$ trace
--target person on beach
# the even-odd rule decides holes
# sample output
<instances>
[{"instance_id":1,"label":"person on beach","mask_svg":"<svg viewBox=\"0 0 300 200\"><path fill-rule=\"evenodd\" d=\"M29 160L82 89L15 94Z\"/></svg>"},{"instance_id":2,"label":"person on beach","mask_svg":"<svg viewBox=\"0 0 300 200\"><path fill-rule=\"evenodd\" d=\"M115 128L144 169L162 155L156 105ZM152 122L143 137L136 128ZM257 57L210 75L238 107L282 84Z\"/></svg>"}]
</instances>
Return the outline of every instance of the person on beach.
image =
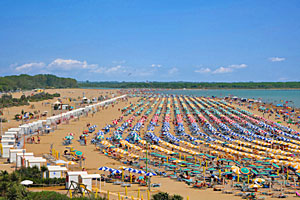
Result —
<instances>
[{"instance_id":1,"label":"person on beach","mask_svg":"<svg viewBox=\"0 0 300 200\"><path fill-rule=\"evenodd\" d=\"M37 136L37 143L40 144L40 138L41 137Z\"/></svg>"}]
</instances>

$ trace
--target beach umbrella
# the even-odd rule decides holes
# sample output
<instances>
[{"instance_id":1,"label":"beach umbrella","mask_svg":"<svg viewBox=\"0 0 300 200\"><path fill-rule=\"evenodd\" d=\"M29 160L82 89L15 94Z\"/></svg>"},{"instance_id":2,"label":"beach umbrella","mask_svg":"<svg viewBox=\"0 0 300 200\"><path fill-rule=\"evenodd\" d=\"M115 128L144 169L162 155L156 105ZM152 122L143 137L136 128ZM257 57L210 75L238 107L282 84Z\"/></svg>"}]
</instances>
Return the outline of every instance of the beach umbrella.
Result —
<instances>
[{"instance_id":1,"label":"beach umbrella","mask_svg":"<svg viewBox=\"0 0 300 200\"><path fill-rule=\"evenodd\" d=\"M106 167L101 167L97 170L106 171L108 171L112 168Z\"/></svg>"},{"instance_id":2,"label":"beach umbrella","mask_svg":"<svg viewBox=\"0 0 300 200\"><path fill-rule=\"evenodd\" d=\"M209 168L206 170L211 171L216 171L218 169L213 168Z\"/></svg>"},{"instance_id":3,"label":"beach umbrella","mask_svg":"<svg viewBox=\"0 0 300 200\"><path fill-rule=\"evenodd\" d=\"M133 173L137 173L138 171L138 170L131 168L130 167L128 171Z\"/></svg>"},{"instance_id":4,"label":"beach umbrella","mask_svg":"<svg viewBox=\"0 0 300 200\"><path fill-rule=\"evenodd\" d=\"M251 168L251 172L256 175L259 173L255 170L253 169L252 169Z\"/></svg>"},{"instance_id":5,"label":"beach umbrella","mask_svg":"<svg viewBox=\"0 0 300 200\"><path fill-rule=\"evenodd\" d=\"M260 172L259 175L267 176L269 174L266 172Z\"/></svg>"},{"instance_id":6,"label":"beach umbrella","mask_svg":"<svg viewBox=\"0 0 300 200\"><path fill-rule=\"evenodd\" d=\"M265 168L264 171L272 171L272 169L270 168Z\"/></svg>"},{"instance_id":7,"label":"beach umbrella","mask_svg":"<svg viewBox=\"0 0 300 200\"><path fill-rule=\"evenodd\" d=\"M262 186L258 184L252 184L248 187L251 188L261 188Z\"/></svg>"},{"instance_id":8,"label":"beach umbrella","mask_svg":"<svg viewBox=\"0 0 300 200\"><path fill-rule=\"evenodd\" d=\"M66 165L74 165L78 163L71 161L70 161L66 163L68 164Z\"/></svg>"},{"instance_id":9,"label":"beach umbrella","mask_svg":"<svg viewBox=\"0 0 300 200\"><path fill-rule=\"evenodd\" d=\"M272 166L277 169L281 168L277 165L278 164L273 163L272 162Z\"/></svg>"},{"instance_id":10,"label":"beach umbrella","mask_svg":"<svg viewBox=\"0 0 300 200\"><path fill-rule=\"evenodd\" d=\"M235 166L232 166L231 169L234 173L239 174L239 167Z\"/></svg>"},{"instance_id":11,"label":"beach umbrella","mask_svg":"<svg viewBox=\"0 0 300 200\"><path fill-rule=\"evenodd\" d=\"M141 174L146 174L146 172L142 170L138 170L138 172L136 173Z\"/></svg>"},{"instance_id":12,"label":"beach umbrella","mask_svg":"<svg viewBox=\"0 0 300 200\"><path fill-rule=\"evenodd\" d=\"M263 169L265 167L261 166L257 166L254 168L259 169Z\"/></svg>"},{"instance_id":13,"label":"beach umbrella","mask_svg":"<svg viewBox=\"0 0 300 200\"><path fill-rule=\"evenodd\" d=\"M63 160L59 160L55 161L55 164L58 165L62 165L67 164L67 162Z\"/></svg>"},{"instance_id":14,"label":"beach umbrella","mask_svg":"<svg viewBox=\"0 0 300 200\"><path fill-rule=\"evenodd\" d=\"M250 174L250 170L247 168L241 168L240 171L242 174L246 175Z\"/></svg>"},{"instance_id":15,"label":"beach umbrella","mask_svg":"<svg viewBox=\"0 0 300 200\"><path fill-rule=\"evenodd\" d=\"M271 178L278 178L280 177L275 174L270 174L272 175L267 175ZM299 173L299 175L300 175L300 174Z\"/></svg>"},{"instance_id":16,"label":"beach umbrella","mask_svg":"<svg viewBox=\"0 0 300 200\"><path fill-rule=\"evenodd\" d=\"M22 185L29 185L33 184L33 181L29 180L25 180L20 183Z\"/></svg>"},{"instance_id":17,"label":"beach umbrella","mask_svg":"<svg viewBox=\"0 0 300 200\"><path fill-rule=\"evenodd\" d=\"M258 183L260 183L260 184L266 181L265 180L265 179L260 178L257 178L253 179L253 182Z\"/></svg>"},{"instance_id":18,"label":"beach umbrella","mask_svg":"<svg viewBox=\"0 0 300 200\"><path fill-rule=\"evenodd\" d=\"M80 156L83 154L81 151L77 151L76 150L75 155Z\"/></svg>"},{"instance_id":19,"label":"beach umbrella","mask_svg":"<svg viewBox=\"0 0 300 200\"><path fill-rule=\"evenodd\" d=\"M294 173L299 177L300 177L300 173Z\"/></svg>"},{"instance_id":20,"label":"beach umbrella","mask_svg":"<svg viewBox=\"0 0 300 200\"><path fill-rule=\"evenodd\" d=\"M156 174L151 172L149 172L145 174L147 175L145 176L156 176Z\"/></svg>"}]
</instances>

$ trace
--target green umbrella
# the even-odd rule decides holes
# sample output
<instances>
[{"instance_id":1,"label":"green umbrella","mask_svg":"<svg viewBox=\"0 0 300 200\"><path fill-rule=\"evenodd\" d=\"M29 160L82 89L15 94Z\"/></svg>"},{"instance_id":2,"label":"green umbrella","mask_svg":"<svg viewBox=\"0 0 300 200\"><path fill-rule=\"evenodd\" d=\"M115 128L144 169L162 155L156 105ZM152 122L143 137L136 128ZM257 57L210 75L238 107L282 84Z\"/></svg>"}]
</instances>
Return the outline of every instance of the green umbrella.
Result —
<instances>
[{"instance_id":1,"label":"green umbrella","mask_svg":"<svg viewBox=\"0 0 300 200\"><path fill-rule=\"evenodd\" d=\"M223 167L225 168L231 168L233 166L227 165L225 166Z\"/></svg>"},{"instance_id":2,"label":"green umbrella","mask_svg":"<svg viewBox=\"0 0 300 200\"><path fill-rule=\"evenodd\" d=\"M184 169L181 171L191 171L191 169Z\"/></svg>"},{"instance_id":3,"label":"green umbrella","mask_svg":"<svg viewBox=\"0 0 300 200\"><path fill-rule=\"evenodd\" d=\"M277 165L278 164L273 163L272 162L272 166L276 168L277 169L281 168Z\"/></svg>"},{"instance_id":4,"label":"green umbrella","mask_svg":"<svg viewBox=\"0 0 300 200\"><path fill-rule=\"evenodd\" d=\"M81 151L77 151L76 150L75 155L80 156L83 154Z\"/></svg>"},{"instance_id":5,"label":"green umbrella","mask_svg":"<svg viewBox=\"0 0 300 200\"><path fill-rule=\"evenodd\" d=\"M272 175L268 175L269 177L274 178L278 178L280 177L274 174L270 174Z\"/></svg>"},{"instance_id":6,"label":"green umbrella","mask_svg":"<svg viewBox=\"0 0 300 200\"><path fill-rule=\"evenodd\" d=\"M211 171L215 171L217 169L213 168L209 168L206 170Z\"/></svg>"},{"instance_id":7,"label":"green umbrella","mask_svg":"<svg viewBox=\"0 0 300 200\"><path fill-rule=\"evenodd\" d=\"M263 165L271 165L271 163L269 162L264 162Z\"/></svg>"},{"instance_id":8,"label":"green umbrella","mask_svg":"<svg viewBox=\"0 0 300 200\"><path fill-rule=\"evenodd\" d=\"M252 159L249 158L243 158L242 160L248 161Z\"/></svg>"},{"instance_id":9,"label":"green umbrella","mask_svg":"<svg viewBox=\"0 0 300 200\"><path fill-rule=\"evenodd\" d=\"M241 168L240 170L242 174L246 175L250 174L250 170L247 168Z\"/></svg>"},{"instance_id":10,"label":"green umbrella","mask_svg":"<svg viewBox=\"0 0 300 200\"><path fill-rule=\"evenodd\" d=\"M272 171L272 169L270 168L265 168L264 171Z\"/></svg>"},{"instance_id":11,"label":"green umbrella","mask_svg":"<svg viewBox=\"0 0 300 200\"><path fill-rule=\"evenodd\" d=\"M263 175L267 175L269 174L265 172L261 172L258 174Z\"/></svg>"}]
</instances>

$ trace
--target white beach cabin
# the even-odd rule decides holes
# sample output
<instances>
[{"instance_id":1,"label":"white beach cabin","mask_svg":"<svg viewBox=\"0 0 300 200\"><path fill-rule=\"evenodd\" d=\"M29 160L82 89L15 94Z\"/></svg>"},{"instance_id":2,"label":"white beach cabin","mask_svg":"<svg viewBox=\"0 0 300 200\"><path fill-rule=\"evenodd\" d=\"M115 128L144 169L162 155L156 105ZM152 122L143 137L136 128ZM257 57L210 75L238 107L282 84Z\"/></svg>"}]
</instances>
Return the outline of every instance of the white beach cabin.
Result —
<instances>
[{"instance_id":1,"label":"white beach cabin","mask_svg":"<svg viewBox=\"0 0 300 200\"><path fill-rule=\"evenodd\" d=\"M26 153L17 153L16 156L16 165L17 167L21 167L23 162L23 158L24 159L27 157L34 157L34 154L32 152L28 152Z\"/></svg>"},{"instance_id":2,"label":"white beach cabin","mask_svg":"<svg viewBox=\"0 0 300 200\"><path fill-rule=\"evenodd\" d=\"M78 179L79 175L86 174L88 173L85 171L68 171L66 175L66 189L73 189L75 188L71 187L71 181L73 181L78 183Z\"/></svg>"},{"instance_id":3,"label":"white beach cabin","mask_svg":"<svg viewBox=\"0 0 300 200\"><path fill-rule=\"evenodd\" d=\"M2 145L14 145L15 143L15 139L2 139L1 141Z\"/></svg>"},{"instance_id":4,"label":"white beach cabin","mask_svg":"<svg viewBox=\"0 0 300 200\"><path fill-rule=\"evenodd\" d=\"M2 140L15 140L15 136L13 135L2 135Z\"/></svg>"},{"instance_id":5,"label":"white beach cabin","mask_svg":"<svg viewBox=\"0 0 300 200\"><path fill-rule=\"evenodd\" d=\"M37 166L40 170L41 166L45 166L47 162L47 160L42 157L25 157L25 167L32 167Z\"/></svg>"},{"instance_id":6,"label":"white beach cabin","mask_svg":"<svg viewBox=\"0 0 300 200\"><path fill-rule=\"evenodd\" d=\"M16 157L17 153L23 153L23 150L25 154L26 153L26 149L10 149L9 152L10 163L16 163Z\"/></svg>"},{"instance_id":7,"label":"white beach cabin","mask_svg":"<svg viewBox=\"0 0 300 200\"><path fill-rule=\"evenodd\" d=\"M69 170L65 167L57 166L47 166L48 170L46 172L46 178L61 178L65 177L65 172Z\"/></svg>"},{"instance_id":8,"label":"white beach cabin","mask_svg":"<svg viewBox=\"0 0 300 200\"><path fill-rule=\"evenodd\" d=\"M86 185L86 186L88 190L92 191L93 182L92 179L96 178L96 187L98 186L97 181L98 183L97 179L99 178L100 180L100 175L98 174L80 174L78 178L78 182L82 184ZM99 185L100 187L100 182Z\"/></svg>"},{"instance_id":9,"label":"white beach cabin","mask_svg":"<svg viewBox=\"0 0 300 200\"><path fill-rule=\"evenodd\" d=\"M12 146L14 145L5 145L1 144L0 147L0 153L2 158L9 158L9 150L14 147Z\"/></svg>"}]
</instances>

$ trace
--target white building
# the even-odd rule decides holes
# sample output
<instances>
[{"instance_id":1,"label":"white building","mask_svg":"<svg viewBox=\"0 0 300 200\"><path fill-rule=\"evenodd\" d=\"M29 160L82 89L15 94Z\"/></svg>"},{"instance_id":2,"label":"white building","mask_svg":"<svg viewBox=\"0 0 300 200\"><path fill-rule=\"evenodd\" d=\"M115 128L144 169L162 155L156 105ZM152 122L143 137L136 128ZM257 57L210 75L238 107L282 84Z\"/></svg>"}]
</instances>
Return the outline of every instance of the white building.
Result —
<instances>
[{"instance_id":1,"label":"white building","mask_svg":"<svg viewBox=\"0 0 300 200\"><path fill-rule=\"evenodd\" d=\"M17 153L23 153L23 150L25 154L26 153L26 149L10 149L9 152L10 163L16 163L16 157Z\"/></svg>"},{"instance_id":2,"label":"white building","mask_svg":"<svg viewBox=\"0 0 300 200\"><path fill-rule=\"evenodd\" d=\"M62 178L66 176L65 173L66 173L68 169L66 167L54 166L47 166L48 170L46 172L46 178Z\"/></svg>"},{"instance_id":3,"label":"white building","mask_svg":"<svg viewBox=\"0 0 300 200\"><path fill-rule=\"evenodd\" d=\"M71 187L71 181L73 181L78 183L78 179L79 175L87 174L87 172L85 171L70 171L70 172L68 171L66 175L66 189L73 189L75 188Z\"/></svg>"},{"instance_id":4,"label":"white building","mask_svg":"<svg viewBox=\"0 0 300 200\"><path fill-rule=\"evenodd\" d=\"M97 179L99 178L100 180L100 175L98 174L80 174L78 178L78 182L82 184L86 185L86 187L87 189L92 191L93 181L91 180L95 178ZM96 188L97 186L97 182L98 182L96 179ZM99 185L100 187L100 184Z\"/></svg>"}]
</instances>

